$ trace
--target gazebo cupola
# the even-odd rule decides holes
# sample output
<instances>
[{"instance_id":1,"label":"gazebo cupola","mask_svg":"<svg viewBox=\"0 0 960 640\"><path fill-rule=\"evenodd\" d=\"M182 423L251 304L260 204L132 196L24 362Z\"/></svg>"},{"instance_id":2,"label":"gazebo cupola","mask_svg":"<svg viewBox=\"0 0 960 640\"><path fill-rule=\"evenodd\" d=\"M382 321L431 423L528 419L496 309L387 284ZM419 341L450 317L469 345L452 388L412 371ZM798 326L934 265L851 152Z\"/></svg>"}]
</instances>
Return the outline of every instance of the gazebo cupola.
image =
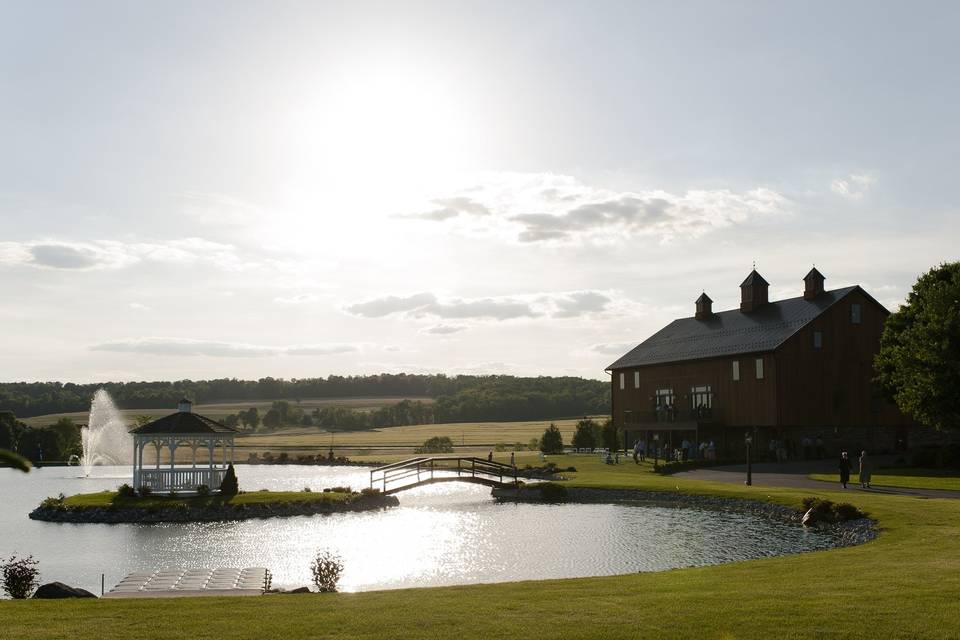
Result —
<instances>
[{"instance_id":1,"label":"gazebo cupola","mask_svg":"<svg viewBox=\"0 0 960 640\"><path fill-rule=\"evenodd\" d=\"M132 430L134 441L133 487L139 491L143 487L148 487L151 491L160 493L197 491L198 487L205 486L213 492L219 488L229 464L233 463L235 430L219 422L192 412L192 403L187 399L182 399L178 404L178 411ZM144 450L151 445L155 451L154 465L150 469L145 462ZM177 465L177 451L181 450L181 459L186 448L191 452L189 463L184 461ZM165 447L170 459L161 466L161 453ZM207 455L198 465L198 450Z\"/></svg>"}]
</instances>

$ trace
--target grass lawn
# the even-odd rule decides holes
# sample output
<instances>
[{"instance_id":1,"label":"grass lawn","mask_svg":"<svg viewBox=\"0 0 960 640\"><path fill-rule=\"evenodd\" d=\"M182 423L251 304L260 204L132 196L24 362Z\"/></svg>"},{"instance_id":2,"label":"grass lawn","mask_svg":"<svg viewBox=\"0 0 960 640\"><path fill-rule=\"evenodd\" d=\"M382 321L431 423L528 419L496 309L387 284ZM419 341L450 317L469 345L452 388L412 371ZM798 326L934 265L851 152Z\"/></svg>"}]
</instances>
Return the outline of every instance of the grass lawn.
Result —
<instances>
[{"instance_id":1,"label":"grass lawn","mask_svg":"<svg viewBox=\"0 0 960 640\"><path fill-rule=\"evenodd\" d=\"M883 532L875 542L855 547L707 567L609 577L344 594L226 598L0 602L0 627L19 640L62 638L107 640L132 638L189 639L417 638L663 638L957 638L960 631L960 501L858 493L854 503L879 521ZM703 482L651 474L647 465L602 465L592 456L552 457L560 464L579 468L570 483L581 486L670 490L770 500L796 506L810 491ZM826 485L816 495L840 501L852 499ZM589 553L589 548L570 549L568 553Z\"/></svg>"},{"instance_id":2,"label":"grass lawn","mask_svg":"<svg viewBox=\"0 0 960 640\"><path fill-rule=\"evenodd\" d=\"M900 467L898 468L880 468L877 472L872 474L871 485L882 486L927 489L960 490L960 476L954 471L931 469ZM828 482L839 483L839 474L810 474L810 479ZM859 474L851 474L851 483L859 483Z\"/></svg>"}]
</instances>

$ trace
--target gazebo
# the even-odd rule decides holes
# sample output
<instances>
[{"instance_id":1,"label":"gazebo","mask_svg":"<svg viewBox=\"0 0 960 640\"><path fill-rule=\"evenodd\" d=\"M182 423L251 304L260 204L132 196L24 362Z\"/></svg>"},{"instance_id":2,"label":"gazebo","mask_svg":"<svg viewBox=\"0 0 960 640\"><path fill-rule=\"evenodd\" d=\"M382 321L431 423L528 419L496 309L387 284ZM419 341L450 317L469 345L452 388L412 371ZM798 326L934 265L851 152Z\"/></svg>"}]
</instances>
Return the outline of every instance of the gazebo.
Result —
<instances>
[{"instance_id":1,"label":"gazebo","mask_svg":"<svg viewBox=\"0 0 960 640\"><path fill-rule=\"evenodd\" d=\"M138 491L142 487L149 487L153 492L166 493L176 491L189 492L196 491L198 486L205 485L212 491L219 489L229 463L233 463L235 430L219 422L192 412L192 402L183 398L178 404L177 412L131 430L134 440L133 485ZM190 448L192 464L177 466L176 453L181 448ZM144 449L151 444L155 450L155 468L149 468L144 459ZM197 466L197 449L206 449L208 456L206 462ZM161 466L161 451L165 446L169 453L169 465Z\"/></svg>"}]
</instances>

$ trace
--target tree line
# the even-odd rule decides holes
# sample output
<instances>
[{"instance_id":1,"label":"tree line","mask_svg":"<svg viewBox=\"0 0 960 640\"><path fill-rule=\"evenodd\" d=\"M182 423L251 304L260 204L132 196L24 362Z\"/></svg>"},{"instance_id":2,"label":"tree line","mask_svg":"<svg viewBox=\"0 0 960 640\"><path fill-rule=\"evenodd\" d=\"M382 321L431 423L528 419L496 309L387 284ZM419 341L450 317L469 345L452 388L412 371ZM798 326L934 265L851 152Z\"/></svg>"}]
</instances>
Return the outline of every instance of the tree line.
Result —
<instances>
[{"instance_id":1,"label":"tree line","mask_svg":"<svg viewBox=\"0 0 960 640\"><path fill-rule=\"evenodd\" d=\"M609 383L573 377L459 376L408 374L380 374L367 376L330 376L326 378L292 379L263 378L256 381L231 379L81 384L53 382L34 382L0 383L0 408L21 417L88 410L93 393L100 388L106 389L121 409L152 409L175 406L180 398L186 397L197 403L282 400L293 408L304 398L363 397L430 397L434 402L408 400L370 411L360 411L328 406L308 415L315 426L356 429L437 422L494 421L540 419L609 413ZM302 414L293 419L275 406L281 414L279 424L303 421ZM273 422L277 415L268 412L257 420Z\"/></svg>"}]
</instances>

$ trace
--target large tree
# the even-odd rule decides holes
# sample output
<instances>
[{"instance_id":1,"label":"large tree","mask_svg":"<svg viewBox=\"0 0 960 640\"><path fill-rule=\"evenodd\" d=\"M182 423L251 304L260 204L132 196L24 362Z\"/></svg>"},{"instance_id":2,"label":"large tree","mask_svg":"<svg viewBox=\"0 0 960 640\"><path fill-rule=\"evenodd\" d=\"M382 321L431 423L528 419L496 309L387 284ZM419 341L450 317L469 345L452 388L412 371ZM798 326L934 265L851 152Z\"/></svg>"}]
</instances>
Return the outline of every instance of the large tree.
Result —
<instances>
[{"instance_id":1,"label":"large tree","mask_svg":"<svg viewBox=\"0 0 960 640\"><path fill-rule=\"evenodd\" d=\"M880 351L875 359L876 379L882 390L906 413L925 425L939 429L953 429L960 426L960 261L941 265L920 276L902 307L887 319L881 341Z\"/></svg>"}]
</instances>

